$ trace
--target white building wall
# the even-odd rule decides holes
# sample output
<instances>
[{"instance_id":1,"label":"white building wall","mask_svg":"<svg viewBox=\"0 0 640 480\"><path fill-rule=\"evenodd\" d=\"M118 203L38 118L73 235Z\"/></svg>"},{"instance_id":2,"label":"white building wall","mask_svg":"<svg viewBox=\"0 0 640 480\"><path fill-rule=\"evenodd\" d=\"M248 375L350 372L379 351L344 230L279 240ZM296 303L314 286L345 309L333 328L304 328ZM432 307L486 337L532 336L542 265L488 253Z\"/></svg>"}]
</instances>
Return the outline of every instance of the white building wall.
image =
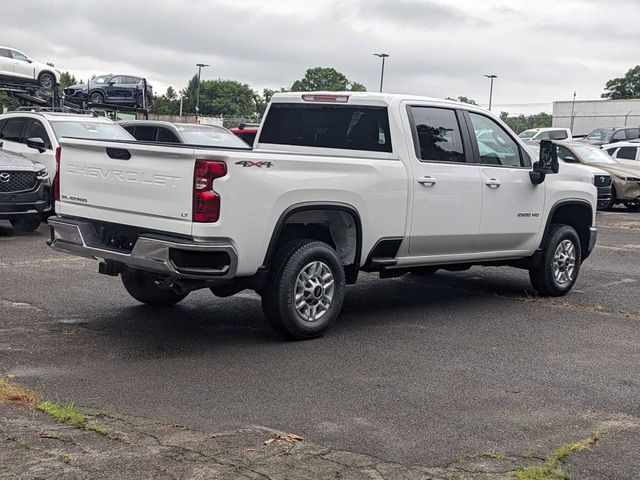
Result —
<instances>
[{"instance_id":1,"label":"white building wall","mask_svg":"<svg viewBox=\"0 0 640 480\"><path fill-rule=\"evenodd\" d=\"M573 110L573 123L572 119L572 101L557 101L553 103L553 126L571 128L574 136L585 135L597 128L628 126L640 126L640 99L632 100L584 100L576 101Z\"/></svg>"}]
</instances>

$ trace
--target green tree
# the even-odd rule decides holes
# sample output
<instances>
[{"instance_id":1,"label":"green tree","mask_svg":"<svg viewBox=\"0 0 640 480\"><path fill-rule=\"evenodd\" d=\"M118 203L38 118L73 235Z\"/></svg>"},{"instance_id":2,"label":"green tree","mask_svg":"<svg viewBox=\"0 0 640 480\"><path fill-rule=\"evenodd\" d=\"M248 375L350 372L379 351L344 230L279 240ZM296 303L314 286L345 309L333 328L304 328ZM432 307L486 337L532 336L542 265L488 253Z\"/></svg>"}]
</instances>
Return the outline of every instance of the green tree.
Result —
<instances>
[{"instance_id":1,"label":"green tree","mask_svg":"<svg viewBox=\"0 0 640 480\"><path fill-rule=\"evenodd\" d=\"M504 121L510 128L518 134L527 129L535 128L552 127L552 116L547 113L543 112L526 116L522 114L515 116L509 116L508 112L500 112L500 119Z\"/></svg>"},{"instance_id":2,"label":"green tree","mask_svg":"<svg viewBox=\"0 0 640 480\"><path fill-rule=\"evenodd\" d=\"M256 106L255 93L248 84L244 84L236 81L219 79L202 81L200 89L200 98L199 111L201 115L222 115L226 117L253 117L256 113ZM183 112L195 113L198 80L197 74L189 82L187 86L182 92L183 98Z\"/></svg>"},{"instance_id":3,"label":"green tree","mask_svg":"<svg viewBox=\"0 0 640 480\"><path fill-rule=\"evenodd\" d=\"M291 91L344 91L348 90L355 91L366 91L365 86L357 82L351 81L343 74L339 72L335 69L330 67L325 68L321 67L309 68L302 79L296 81L292 84Z\"/></svg>"},{"instance_id":4,"label":"green tree","mask_svg":"<svg viewBox=\"0 0 640 480\"><path fill-rule=\"evenodd\" d=\"M162 115L179 115L179 105L180 101L176 92L170 85L165 94L154 97L153 103L150 109L150 113Z\"/></svg>"},{"instance_id":5,"label":"green tree","mask_svg":"<svg viewBox=\"0 0 640 480\"><path fill-rule=\"evenodd\" d=\"M459 102L474 105L478 105L476 101L465 96L459 96L456 98L447 97L444 99L449 100L457 101Z\"/></svg>"},{"instance_id":6,"label":"green tree","mask_svg":"<svg viewBox=\"0 0 640 480\"><path fill-rule=\"evenodd\" d=\"M0 92L0 113L3 113L5 110L10 111L15 109L19 107L20 103L13 97L9 95L5 92Z\"/></svg>"},{"instance_id":7,"label":"green tree","mask_svg":"<svg viewBox=\"0 0 640 480\"><path fill-rule=\"evenodd\" d=\"M614 99L629 99L640 98L640 64L626 71L625 76L612 79L606 82L605 87L605 92L600 96L603 98Z\"/></svg>"},{"instance_id":8,"label":"green tree","mask_svg":"<svg viewBox=\"0 0 640 480\"><path fill-rule=\"evenodd\" d=\"M255 92L254 96L256 104L256 110L259 115L263 115L270 100L274 93L286 92L290 91L282 86L280 89L276 90L267 88L263 89L262 94Z\"/></svg>"}]
</instances>

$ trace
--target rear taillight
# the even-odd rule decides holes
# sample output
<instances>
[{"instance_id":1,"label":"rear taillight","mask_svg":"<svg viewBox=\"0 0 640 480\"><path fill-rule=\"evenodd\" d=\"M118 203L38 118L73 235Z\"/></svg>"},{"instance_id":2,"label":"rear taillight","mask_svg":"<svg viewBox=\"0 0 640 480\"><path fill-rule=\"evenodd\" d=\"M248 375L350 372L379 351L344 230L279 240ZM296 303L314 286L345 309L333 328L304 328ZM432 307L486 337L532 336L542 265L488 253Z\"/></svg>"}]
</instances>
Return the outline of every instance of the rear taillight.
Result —
<instances>
[{"instance_id":1,"label":"rear taillight","mask_svg":"<svg viewBox=\"0 0 640 480\"><path fill-rule=\"evenodd\" d=\"M61 147L57 147L55 153L55 174L53 180L53 201L60 201L60 167Z\"/></svg>"},{"instance_id":2,"label":"rear taillight","mask_svg":"<svg viewBox=\"0 0 640 480\"><path fill-rule=\"evenodd\" d=\"M227 172L226 163L218 161L196 160L194 172L193 195L193 209L192 216L193 222L214 222L218 221L220 214L220 196L213 189L213 183L215 179L225 176Z\"/></svg>"}]
</instances>

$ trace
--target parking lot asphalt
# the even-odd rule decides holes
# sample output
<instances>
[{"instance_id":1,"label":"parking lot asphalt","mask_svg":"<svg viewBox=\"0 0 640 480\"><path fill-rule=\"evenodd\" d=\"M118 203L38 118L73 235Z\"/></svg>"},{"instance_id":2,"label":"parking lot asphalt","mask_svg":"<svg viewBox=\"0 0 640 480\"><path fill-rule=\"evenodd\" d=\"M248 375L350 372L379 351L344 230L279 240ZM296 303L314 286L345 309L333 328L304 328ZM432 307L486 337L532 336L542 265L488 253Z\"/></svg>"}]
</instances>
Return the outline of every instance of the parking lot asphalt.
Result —
<instances>
[{"instance_id":1,"label":"parking lot asphalt","mask_svg":"<svg viewBox=\"0 0 640 480\"><path fill-rule=\"evenodd\" d=\"M140 305L128 296L118 279L97 274L97 262L59 254L46 247L47 227L28 235L14 235L7 224L0 227L0 377L8 375L48 397L79 405L217 432L251 426L294 432L313 442L404 464L443 467L464 456L490 451L515 456L531 455L542 458L558 447L579 440L595 431L604 432L598 445L567 460L575 478L630 479L640 477L640 267L640 215L619 210L598 215L599 239L593 255L583 265L575 289L564 298L544 299L534 296L525 271L506 268L476 268L463 272L440 272L430 277L408 276L383 281L370 274L348 289L342 316L324 338L294 343L280 341L265 324L257 295L247 292L222 300L205 291L196 292L176 307L158 311Z\"/></svg>"}]
</instances>

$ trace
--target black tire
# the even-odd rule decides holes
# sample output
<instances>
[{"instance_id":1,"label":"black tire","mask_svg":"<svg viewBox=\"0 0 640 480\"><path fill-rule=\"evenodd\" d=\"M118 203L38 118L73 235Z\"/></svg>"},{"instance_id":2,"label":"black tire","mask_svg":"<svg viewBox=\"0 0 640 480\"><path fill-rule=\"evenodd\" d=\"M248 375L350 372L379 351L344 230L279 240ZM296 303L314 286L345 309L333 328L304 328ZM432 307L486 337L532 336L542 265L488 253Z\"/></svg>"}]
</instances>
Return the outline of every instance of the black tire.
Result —
<instances>
[{"instance_id":1,"label":"black tire","mask_svg":"<svg viewBox=\"0 0 640 480\"><path fill-rule=\"evenodd\" d=\"M286 244L278 250L264 288L261 292L263 311L269 323L276 332L289 340L305 340L320 337L330 328L340 313L345 293L345 275L344 270L334 249L324 242L308 239L297 239ZM309 273L315 264L326 273L319 272L312 275L304 286L303 293L298 292L302 297L303 305L301 309L307 309L308 313L300 312L295 304L297 281L305 269ZM333 276L333 288L318 283L329 273ZM330 296L328 307L318 312L318 308L322 309ZM317 313L320 318L313 319ZM307 319L312 316L312 320Z\"/></svg>"},{"instance_id":2,"label":"black tire","mask_svg":"<svg viewBox=\"0 0 640 480\"><path fill-rule=\"evenodd\" d=\"M26 233L35 231L39 227L41 223L41 219L39 217L31 216L25 216L21 217L10 219L10 223L15 230L22 233Z\"/></svg>"},{"instance_id":3,"label":"black tire","mask_svg":"<svg viewBox=\"0 0 640 480\"><path fill-rule=\"evenodd\" d=\"M160 288L156 283L153 275L149 273L137 270L130 269L122 272L121 277L124 287L131 296L138 301L147 305L155 307L169 307L183 300L189 293L179 295L172 290Z\"/></svg>"},{"instance_id":4,"label":"black tire","mask_svg":"<svg viewBox=\"0 0 640 480\"><path fill-rule=\"evenodd\" d=\"M40 87L47 88L54 88L56 85L56 79L54 75L52 73L48 72L43 72L39 74L38 79L38 84Z\"/></svg>"},{"instance_id":5,"label":"black tire","mask_svg":"<svg viewBox=\"0 0 640 480\"><path fill-rule=\"evenodd\" d=\"M562 296L566 294L570 291L578 277L582 258L580 238L574 228L570 226L562 224L552 224L545 240L543 250L541 263L536 267L529 270L530 279L533 286L539 295L544 296ZM564 258L556 259L556 255L561 243L566 241L572 242L574 256L572 272L567 267L568 264ZM567 278L556 279L555 272L562 276L562 271L563 267ZM562 261L562 265L558 265L556 270L554 267L556 260ZM560 252L561 256L565 252Z\"/></svg>"},{"instance_id":6,"label":"black tire","mask_svg":"<svg viewBox=\"0 0 640 480\"><path fill-rule=\"evenodd\" d=\"M627 200L623 202L624 205L628 210L636 212L636 211L640 211L640 199L635 199L633 200Z\"/></svg>"},{"instance_id":7,"label":"black tire","mask_svg":"<svg viewBox=\"0 0 640 480\"><path fill-rule=\"evenodd\" d=\"M89 98L89 102L93 104L104 104L105 102L105 98L104 94L98 91L95 91L90 94Z\"/></svg>"}]
</instances>

